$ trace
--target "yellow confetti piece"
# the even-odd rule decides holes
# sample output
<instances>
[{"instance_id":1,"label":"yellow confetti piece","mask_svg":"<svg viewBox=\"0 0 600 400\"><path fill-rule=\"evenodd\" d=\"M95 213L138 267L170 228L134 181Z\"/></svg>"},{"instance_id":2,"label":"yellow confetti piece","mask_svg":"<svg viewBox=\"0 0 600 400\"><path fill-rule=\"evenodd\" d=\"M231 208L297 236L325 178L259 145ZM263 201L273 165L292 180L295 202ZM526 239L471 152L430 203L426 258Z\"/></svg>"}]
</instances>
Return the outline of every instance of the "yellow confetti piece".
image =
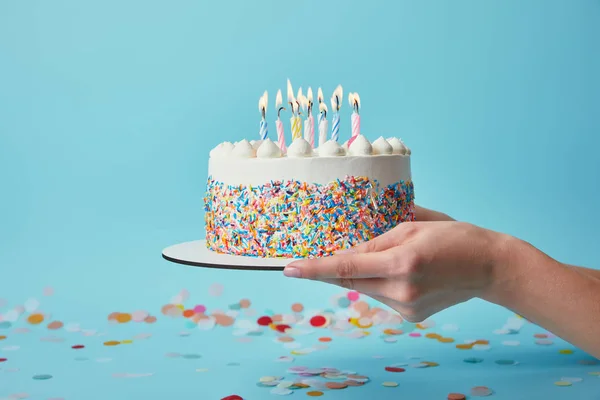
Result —
<instances>
[{"instance_id":1,"label":"yellow confetti piece","mask_svg":"<svg viewBox=\"0 0 600 400\"><path fill-rule=\"evenodd\" d=\"M196 372L203 373L203 372L207 372L210 370L207 368L200 368L196 369Z\"/></svg>"},{"instance_id":2,"label":"yellow confetti piece","mask_svg":"<svg viewBox=\"0 0 600 400\"><path fill-rule=\"evenodd\" d=\"M30 324L35 325L42 323L44 321L44 317L42 314L36 313L29 315L29 316L27 320Z\"/></svg>"},{"instance_id":3,"label":"yellow confetti piece","mask_svg":"<svg viewBox=\"0 0 600 400\"><path fill-rule=\"evenodd\" d=\"M600 371L591 371L593 372L588 372L589 375L596 376L600 376Z\"/></svg>"},{"instance_id":4,"label":"yellow confetti piece","mask_svg":"<svg viewBox=\"0 0 600 400\"><path fill-rule=\"evenodd\" d=\"M553 383L557 386L565 387L572 386L572 383L568 381L557 381Z\"/></svg>"},{"instance_id":5,"label":"yellow confetti piece","mask_svg":"<svg viewBox=\"0 0 600 400\"><path fill-rule=\"evenodd\" d=\"M133 340L123 340L119 343L124 344L132 344L133 342Z\"/></svg>"},{"instance_id":6,"label":"yellow confetti piece","mask_svg":"<svg viewBox=\"0 0 600 400\"><path fill-rule=\"evenodd\" d=\"M103 343L105 344L103 345L108 346L115 346L120 344L120 342L118 341L108 341Z\"/></svg>"},{"instance_id":7,"label":"yellow confetti piece","mask_svg":"<svg viewBox=\"0 0 600 400\"><path fill-rule=\"evenodd\" d=\"M442 337L437 339L439 340L438 341L442 343L453 343L455 340L452 338L448 338Z\"/></svg>"},{"instance_id":8,"label":"yellow confetti piece","mask_svg":"<svg viewBox=\"0 0 600 400\"><path fill-rule=\"evenodd\" d=\"M568 349L563 349L559 350L560 355L561 354L563 354L567 355L575 353L572 351L574 350Z\"/></svg>"},{"instance_id":9,"label":"yellow confetti piece","mask_svg":"<svg viewBox=\"0 0 600 400\"><path fill-rule=\"evenodd\" d=\"M4 340L8 337L5 336L0 335L0 340Z\"/></svg>"}]
</instances>

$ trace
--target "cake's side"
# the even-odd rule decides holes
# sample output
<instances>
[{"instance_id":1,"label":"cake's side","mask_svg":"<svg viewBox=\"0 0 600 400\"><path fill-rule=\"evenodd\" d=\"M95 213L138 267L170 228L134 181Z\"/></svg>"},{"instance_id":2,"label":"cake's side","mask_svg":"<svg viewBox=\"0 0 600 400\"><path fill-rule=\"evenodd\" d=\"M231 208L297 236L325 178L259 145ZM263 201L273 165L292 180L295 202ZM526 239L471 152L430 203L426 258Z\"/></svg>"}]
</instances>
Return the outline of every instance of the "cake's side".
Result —
<instances>
[{"instance_id":1,"label":"cake's side","mask_svg":"<svg viewBox=\"0 0 600 400\"><path fill-rule=\"evenodd\" d=\"M220 253L260 257L320 257L370 239L391 229L402 222L414 220L414 196L409 154L390 154L349 156L330 156L316 152L310 156L267 158L211 157L205 202L206 241L209 249Z\"/></svg>"}]
</instances>

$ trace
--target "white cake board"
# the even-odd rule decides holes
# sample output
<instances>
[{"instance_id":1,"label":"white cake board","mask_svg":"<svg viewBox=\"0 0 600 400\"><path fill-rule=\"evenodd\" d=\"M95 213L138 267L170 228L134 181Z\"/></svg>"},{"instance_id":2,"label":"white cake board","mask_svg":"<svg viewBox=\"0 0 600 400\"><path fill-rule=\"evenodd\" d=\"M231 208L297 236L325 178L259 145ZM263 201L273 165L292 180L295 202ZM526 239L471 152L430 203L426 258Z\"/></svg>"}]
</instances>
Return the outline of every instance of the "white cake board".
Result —
<instances>
[{"instance_id":1,"label":"white cake board","mask_svg":"<svg viewBox=\"0 0 600 400\"><path fill-rule=\"evenodd\" d=\"M206 240L198 240L174 245L164 249L162 253L163 258L172 262L192 266L210 268L249 270L282 271L286 265L290 263L293 259L289 258L262 258L243 256L236 256L216 253L206 248Z\"/></svg>"}]
</instances>

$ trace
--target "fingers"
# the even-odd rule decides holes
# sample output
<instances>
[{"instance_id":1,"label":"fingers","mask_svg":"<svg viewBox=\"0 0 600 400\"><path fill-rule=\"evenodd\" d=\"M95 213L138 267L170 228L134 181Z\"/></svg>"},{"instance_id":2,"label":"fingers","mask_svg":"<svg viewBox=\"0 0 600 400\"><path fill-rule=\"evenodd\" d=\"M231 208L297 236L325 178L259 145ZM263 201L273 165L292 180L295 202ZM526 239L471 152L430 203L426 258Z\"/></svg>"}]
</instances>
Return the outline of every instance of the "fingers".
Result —
<instances>
[{"instance_id":1,"label":"fingers","mask_svg":"<svg viewBox=\"0 0 600 400\"><path fill-rule=\"evenodd\" d=\"M384 277L389 269L390 265L393 260L390 253L382 252L377 253L342 255L337 255L314 259L309 259L294 261L284 268L284 275L289 277L319 280L336 278L341 279L359 279Z\"/></svg>"},{"instance_id":2,"label":"fingers","mask_svg":"<svg viewBox=\"0 0 600 400\"><path fill-rule=\"evenodd\" d=\"M400 224L394 228L368 241L359 244L349 249L341 251L335 254L371 253L384 251L394 247L403 244L415 235L417 231L421 228L422 224L415 222L406 222Z\"/></svg>"},{"instance_id":3,"label":"fingers","mask_svg":"<svg viewBox=\"0 0 600 400\"><path fill-rule=\"evenodd\" d=\"M339 286L350 290L354 290L366 295L375 296L375 295L387 298L392 298L396 292L396 283L386 278L377 278L357 279L347 278L343 279L337 278L332 279L322 279L323 282Z\"/></svg>"}]
</instances>

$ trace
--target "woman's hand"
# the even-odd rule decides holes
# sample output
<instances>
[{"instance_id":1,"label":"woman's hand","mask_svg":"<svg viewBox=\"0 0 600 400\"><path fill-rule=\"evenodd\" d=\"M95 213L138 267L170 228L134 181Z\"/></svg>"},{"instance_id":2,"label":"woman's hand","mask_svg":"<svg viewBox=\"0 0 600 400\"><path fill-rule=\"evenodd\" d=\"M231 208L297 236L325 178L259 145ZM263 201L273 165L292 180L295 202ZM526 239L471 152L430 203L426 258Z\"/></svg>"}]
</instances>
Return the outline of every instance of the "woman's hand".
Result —
<instances>
[{"instance_id":1,"label":"woman's hand","mask_svg":"<svg viewBox=\"0 0 600 400\"><path fill-rule=\"evenodd\" d=\"M330 257L292 262L283 270L286 276L318 280L361 292L374 298L396 310L408 321L419 322L439 311L455 304L483 295L496 281L497 271L502 259L503 243L508 239L504 235L465 223L453 221L443 214L421 209L417 212L447 221L404 223L392 230L374 239Z\"/></svg>"},{"instance_id":2,"label":"woman's hand","mask_svg":"<svg viewBox=\"0 0 600 400\"><path fill-rule=\"evenodd\" d=\"M357 290L390 306L411 322L420 322L440 310L476 296L508 308L595 356L600 358L600 271L560 263L529 244L513 237L456 221L445 214L417 207L417 222L408 222L370 241L336 255L319 259L294 261L285 268L284 274L288 276L318 280Z\"/></svg>"}]
</instances>

